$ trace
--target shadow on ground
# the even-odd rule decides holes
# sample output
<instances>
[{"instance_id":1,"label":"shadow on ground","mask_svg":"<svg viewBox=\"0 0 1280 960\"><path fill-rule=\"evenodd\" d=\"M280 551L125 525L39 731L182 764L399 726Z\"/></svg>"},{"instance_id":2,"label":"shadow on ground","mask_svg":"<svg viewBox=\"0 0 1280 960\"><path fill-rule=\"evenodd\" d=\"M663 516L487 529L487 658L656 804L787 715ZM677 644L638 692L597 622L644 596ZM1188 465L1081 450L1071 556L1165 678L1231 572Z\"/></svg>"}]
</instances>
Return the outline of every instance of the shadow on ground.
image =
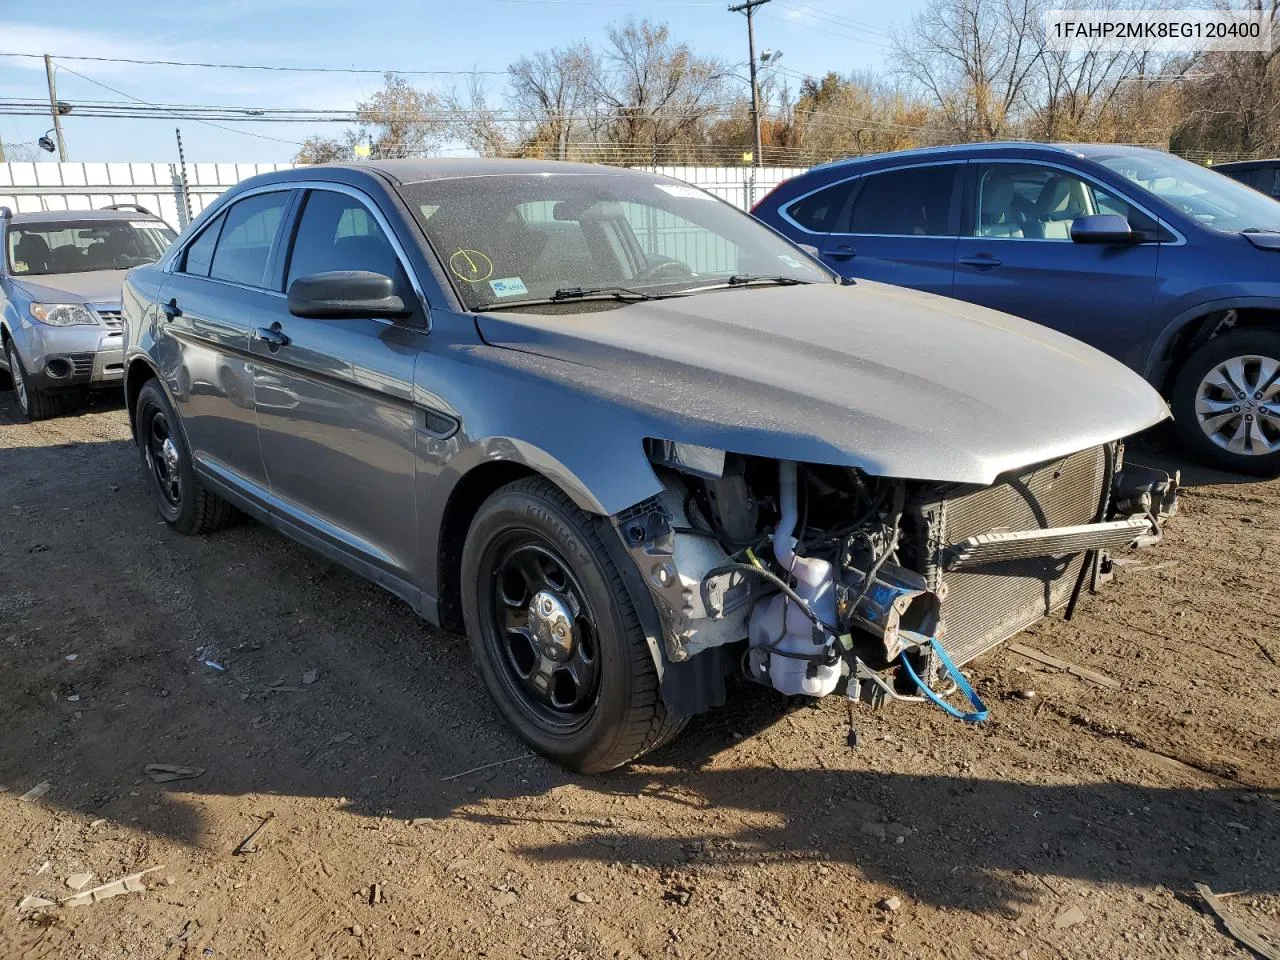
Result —
<instances>
[{"instance_id":1,"label":"shadow on ground","mask_svg":"<svg viewBox=\"0 0 1280 960\"><path fill-rule=\"evenodd\" d=\"M208 845L200 795L338 798L348 812L366 817L455 819L495 828L520 824L552 827L520 831L512 851L539 861L634 861L662 865L827 859L851 864L864 874L928 903L976 911L1003 911L1026 899L1031 885L1063 878L1187 889L1196 880L1220 889L1280 890L1280 823L1274 798L1228 784L1201 789L1105 782L1051 786L963 776L905 774L871 767L856 752L837 770L820 767L812 750L793 750L781 765L761 759L762 750L724 764L722 754L745 738L764 737L786 709L772 693L750 689L731 709L696 722L681 740L642 765L601 777L573 777L536 758L447 782L451 774L525 752L491 708L460 638L424 627L405 605L257 525L246 523L211 538L181 538L160 523L145 495L133 447L117 440L90 446L0 451L0 570L7 571L0 603L0 780L18 791L47 778L55 785L43 802L197 845ZM553 787L575 783L584 810L614 796L645 797L643 829L611 828L607 847L577 805L568 815L543 799ZM205 776L166 787L139 781L145 764L158 762L206 767ZM688 847L701 810L730 813L699 852ZM901 845L878 835L885 823L908 827ZM197 652L216 648L222 671L204 666ZM319 667L321 679L304 687L297 679L307 667ZM832 738L843 742L844 727L827 711ZM903 737L910 740L911 713L903 712Z\"/></svg>"}]
</instances>

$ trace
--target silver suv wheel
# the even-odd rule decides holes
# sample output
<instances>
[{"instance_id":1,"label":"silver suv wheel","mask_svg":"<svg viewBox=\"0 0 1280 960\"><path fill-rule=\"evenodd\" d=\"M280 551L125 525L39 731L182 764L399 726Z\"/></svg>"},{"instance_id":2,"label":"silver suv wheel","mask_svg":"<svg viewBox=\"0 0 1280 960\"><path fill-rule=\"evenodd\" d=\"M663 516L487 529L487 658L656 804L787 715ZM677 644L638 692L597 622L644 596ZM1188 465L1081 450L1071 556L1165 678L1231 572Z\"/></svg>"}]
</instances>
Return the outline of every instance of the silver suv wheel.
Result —
<instances>
[{"instance_id":1,"label":"silver suv wheel","mask_svg":"<svg viewBox=\"0 0 1280 960\"><path fill-rule=\"evenodd\" d=\"M24 371L12 344L8 344L6 350L10 373L17 399L21 410L24 415L29 415L29 397Z\"/></svg>"},{"instance_id":2,"label":"silver suv wheel","mask_svg":"<svg viewBox=\"0 0 1280 960\"><path fill-rule=\"evenodd\" d=\"M1211 442L1230 453L1246 456L1265 456L1280 451L1280 360L1266 356L1242 355L1219 362L1201 380L1195 396L1195 415L1202 431Z\"/></svg>"}]
</instances>

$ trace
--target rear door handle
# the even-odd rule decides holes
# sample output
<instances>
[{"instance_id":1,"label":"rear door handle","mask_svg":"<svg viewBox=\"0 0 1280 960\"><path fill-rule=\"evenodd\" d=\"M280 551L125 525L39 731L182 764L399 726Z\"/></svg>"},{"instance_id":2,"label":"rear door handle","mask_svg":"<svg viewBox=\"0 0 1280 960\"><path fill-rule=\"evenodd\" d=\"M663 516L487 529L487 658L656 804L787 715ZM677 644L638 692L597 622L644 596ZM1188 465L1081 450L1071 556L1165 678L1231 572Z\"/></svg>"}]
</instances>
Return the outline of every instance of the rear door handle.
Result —
<instances>
[{"instance_id":1,"label":"rear door handle","mask_svg":"<svg viewBox=\"0 0 1280 960\"><path fill-rule=\"evenodd\" d=\"M959 258L959 262L966 265L982 269L987 269L999 266L1002 262L1000 259L988 254L969 256Z\"/></svg>"},{"instance_id":2,"label":"rear door handle","mask_svg":"<svg viewBox=\"0 0 1280 960\"><path fill-rule=\"evenodd\" d=\"M291 340L287 335L283 333L278 324L268 328L258 328L255 332L255 338L265 343L269 349L275 350L290 344Z\"/></svg>"},{"instance_id":3,"label":"rear door handle","mask_svg":"<svg viewBox=\"0 0 1280 960\"><path fill-rule=\"evenodd\" d=\"M171 321L176 318L182 316L182 312L175 297L170 299L170 301L163 305L163 311L167 319Z\"/></svg>"},{"instance_id":4,"label":"rear door handle","mask_svg":"<svg viewBox=\"0 0 1280 960\"><path fill-rule=\"evenodd\" d=\"M856 249L848 244L843 244L834 248L827 252L827 256L834 260L842 261L851 259L856 256Z\"/></svg>"}]
</instances>

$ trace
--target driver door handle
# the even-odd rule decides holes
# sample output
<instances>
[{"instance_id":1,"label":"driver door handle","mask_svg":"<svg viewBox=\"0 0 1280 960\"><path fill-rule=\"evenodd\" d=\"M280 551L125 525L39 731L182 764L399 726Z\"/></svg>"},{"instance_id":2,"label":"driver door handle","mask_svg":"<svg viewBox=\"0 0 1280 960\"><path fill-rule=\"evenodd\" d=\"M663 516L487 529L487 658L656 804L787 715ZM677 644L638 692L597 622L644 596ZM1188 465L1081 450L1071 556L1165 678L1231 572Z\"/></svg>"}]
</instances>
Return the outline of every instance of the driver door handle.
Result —
<instances>
[{"instance_id":1,"label":"driver door handle","mask_svg":"<svg viewBox=\"0 0 1280 960\"><path fill-rule=\"evenodd\" d=\"M848 244L842 244L830 250L827 254L831 259L841 261L852 259L856 256L856 251L854 247Z\"/></svg>"},{"instance_id":2,"label":"driver door handle","mask_svg":"<svg viewBox=\"0 0 1280 960\"><path fill-rule=\"evenodd\" d=\"M959 258L959 263L982 269L988 269L999 266L1002 262L1000 259L989 254L980 254L982 255L967 256Z\"/></svg>"},{"instance_id":3,"label":"driver door handle","mask_svg":"<svg viewBox=\"0 0 1280 960\"><path fill-rule=\"evenodd\" d=\"M254 335L256 339L265 343L269 349L278 349L281 347L289 345L291 341L289 337L283 333L278 324L268 328L258 328Z\"/></svg>"}]
</instances>

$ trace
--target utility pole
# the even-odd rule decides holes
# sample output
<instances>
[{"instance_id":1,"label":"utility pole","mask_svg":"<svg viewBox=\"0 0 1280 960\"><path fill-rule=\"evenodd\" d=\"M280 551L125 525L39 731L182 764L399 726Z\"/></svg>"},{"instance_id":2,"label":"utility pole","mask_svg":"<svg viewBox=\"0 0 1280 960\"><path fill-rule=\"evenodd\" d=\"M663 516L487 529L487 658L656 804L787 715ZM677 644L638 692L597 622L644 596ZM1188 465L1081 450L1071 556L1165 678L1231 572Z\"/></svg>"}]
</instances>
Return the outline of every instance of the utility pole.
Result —
<instances>
[{"instance_id":1,"label":"utility pole","mask_svg":"<svg viewBox=\"0 0 1280 960\"><path fill-rule=\"evenodd\" d=\"M746 15L748 30L750 81L751 89L752 119L754 138L753 166L759 168L762 163L762 146L761 119L759 101L759 89L757 79L757 63L754 42L753 17L755 10L772 0L744 0L746 1L729 7L729 12L742 12Z\"/></svg>"},{"instance_id":2,"label":"utility pole","mask_svg":"<svg viewBox=\"0 0 1280 960\"><path fill-rule=\"evenodd\" d=\"M67 162L68 158L61 126L59 106L56 95L56 87L53 63L50 55L44 55L50 105L60 162Z\"/></svg>"}]
</instances>

